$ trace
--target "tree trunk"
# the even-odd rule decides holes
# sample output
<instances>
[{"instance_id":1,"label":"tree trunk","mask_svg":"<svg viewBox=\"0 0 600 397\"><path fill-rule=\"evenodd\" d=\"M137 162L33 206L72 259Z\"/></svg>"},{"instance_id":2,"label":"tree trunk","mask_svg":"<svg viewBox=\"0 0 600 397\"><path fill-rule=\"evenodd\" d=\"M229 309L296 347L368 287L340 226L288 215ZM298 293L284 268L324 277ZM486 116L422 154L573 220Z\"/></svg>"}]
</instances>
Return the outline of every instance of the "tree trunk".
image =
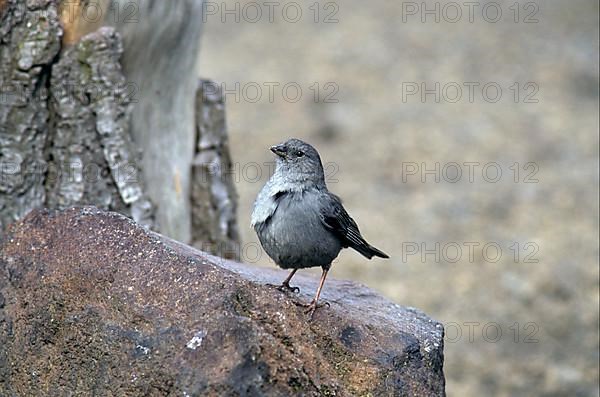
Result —
<instances>
[{"instance_id":1,"label":"tree trunk","mask_svg":"<svg viewBox=\"0 0 600 397\"><path fill-rule=\"evenodd\" d=\"M81 39L77 44L61 49L63 30L60 23L60 9L57 1L22 2L15 0L8 0L2 8L2 38L0 44L0 81L3 87L9 87L0 108L0 138L2 158L2 181L0 185L0 217L3 227L37 207L64 208L79 204L92 204L100 208L119 211L132 217L141 224L152 226L152 207L144 192L136 157L130 146L127 116L130 101L119 62L122 51L119 37L112 28L104 28Z\"/></svg>"},{"instance_id":2,"label":"tree trunk","mask_svg":"<svg viewBox=\"0 0 600 397\"><path fill-rule=\"evenodd\" d=\"M239 234L236 219L237 197L231 174L232 164L228 143L226 124L224 99L222 91L216 83L209 80L199 80L196 102L197 127L196 132L196 153L192 168L192 229L193 245L203 250L228 259L240 259L240 253Z\"/></svg>"},{"instance_id":3,"label":"tree trunk","mask_svg":"<svg viewBox=\"0 0 600 397\"><path fill-rule=\"evenodd\" d=\"M40 0L34 1L0 0L0 152L0 234L9 223L23 217L35 207L61 208L85 204L120 212L177 240L211 248L210 252L236 257L239 240L235 218L236 202L234 187L219 175L205 175L209 178L200 183L197 178L198 169L214 162L226 166L230 164L222 99L197 102L197 68L202 19L202 0L184 0L169 2L158 0ZM104 23L115 26L95 29ZM192 183L192 167L196 173ZM197 115L200 126L196 132Z\"/></svg>"},{"instance_id":4,"label":"tree trunk","mask_svg":"<svg viewBox=\"0 0 600 397\"><path fill-rule=\"evenodd\" d=\"M199 48L202 23L202 1L196 0L167 1L163 0L119 0L120 15L116 22L119 31L123 33L125 50L122 62L126 78L137 90L132 115L131 132L137 146L144 152L141 164L150 198L157 206L156 220L162 234L187 243L191 241L191 210L190 197L191 165L195 151L195 103ZM126 11L138 13L129 15Z\"/></svg>"},{"instance_id":5,"label":"tree trunk","mask_svg":"<svg viewBox=\"0 0 600 397\"><path fill-rule=\"evenodd\" d=\"M20 0L3 0L0 5L0 105L0 230L4 229L6 225L24 216L33 209L45 205L44 171L46 167L44 151L49 131L48 126L49 113L47 97L51 65L59 52L62 32L56 11L55 3L50 2L42 6L33 6L25 7Z\"/></svg>"},{"instance_id":6,"label":"tree trunk","mask_svg":"<svg viewBox=\"0 0 600 397\"><path fill-rule=\"evenodd\" d=\"M137 164L129 133L128 117L130 94L119 64L122 48L120 39L113 28L101 28L100 30L85 36L74 46L66 49L52 69L50 89L51 97L51 135L47 145L50 161L50 170L58 170L57 179L48 177L46 181L47 191L46 205L51 208L67 208L76 204L89 203L130 215L139 223L152 227L152 206L144 193L141 174Z\"/></svg>"}]
</instances>

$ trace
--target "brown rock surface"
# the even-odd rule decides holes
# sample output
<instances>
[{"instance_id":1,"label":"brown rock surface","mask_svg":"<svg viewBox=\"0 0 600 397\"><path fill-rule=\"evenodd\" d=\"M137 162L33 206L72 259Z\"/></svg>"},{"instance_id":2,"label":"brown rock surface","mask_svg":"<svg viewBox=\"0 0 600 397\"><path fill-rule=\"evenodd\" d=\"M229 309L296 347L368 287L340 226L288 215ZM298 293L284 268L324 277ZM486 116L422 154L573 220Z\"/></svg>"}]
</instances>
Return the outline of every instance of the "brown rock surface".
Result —
<instances>
[{"instance_id":1,"label":"brown rock surface","mask_svg":"<svg viewBox=\"0 0 600 397\"><path fill-rule=\"evenodd\" d=\"M395 395L427 396L444 395L443 356L443 327L418 310L400 307L358 284L329 279L323 297L332 307L319 310L311 323L294 302L309 300L317 281L301 275L294 279L302 291L299 295L287 295L264 285L281 281L285 273L222 260L147 231L123 216L87 207L70 209L63 212L37 210L10 227L1 244L0 267L0 395L98 395L172 395L183 396L216 395L342 395Z\"/></svg>"}]
</instances>

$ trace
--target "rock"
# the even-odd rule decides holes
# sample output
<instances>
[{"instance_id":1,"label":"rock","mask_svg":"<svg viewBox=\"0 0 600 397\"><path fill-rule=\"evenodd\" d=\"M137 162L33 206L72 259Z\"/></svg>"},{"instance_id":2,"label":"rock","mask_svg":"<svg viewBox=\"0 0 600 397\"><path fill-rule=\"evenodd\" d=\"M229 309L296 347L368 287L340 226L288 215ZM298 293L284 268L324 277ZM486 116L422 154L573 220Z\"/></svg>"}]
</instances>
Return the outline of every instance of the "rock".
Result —
<instances>
[{"instance_id":1,"label":"rock","mask_svg":"<svg viewBox=\"0 0 600 397\"><path fill-rule=\"evenodd\" d=\"M322 296L332 307L318 310L312 322L294 302L310 300L318 280L297 274L294 285L301 287L301 294L285 294L264 284L281 282L286 273L232 262L209 255L149 231L121 215L86 207L58 211L36 210L21 221L10 226L0 245L0 396L116 395L186 396L223 395L250 396L273 395L334 396L444 396L443 326L416 309L400 307L359 284L329 279Z\"/></svg>"}]
</instances>

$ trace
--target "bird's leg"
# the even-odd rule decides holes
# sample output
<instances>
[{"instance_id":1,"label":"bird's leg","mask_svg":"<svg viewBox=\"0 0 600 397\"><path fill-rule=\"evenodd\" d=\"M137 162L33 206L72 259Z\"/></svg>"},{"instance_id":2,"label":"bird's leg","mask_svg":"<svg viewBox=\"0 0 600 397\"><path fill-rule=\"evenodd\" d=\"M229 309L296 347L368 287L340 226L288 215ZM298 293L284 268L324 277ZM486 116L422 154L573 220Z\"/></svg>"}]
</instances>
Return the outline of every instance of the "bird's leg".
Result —
<instances>
[{"instance_id":1,"label":"bird's leg","mask_svg":"<svg viewBox=\"0 0 600 397\"><path fill-rule=\"evenodd\" d=\"M299 269L293 269L288 276L283 282L280 286L275 286L275 288L283 292L285 292L290 291L295 293L300 291L301 290L297 287L291 287L289 283L292 278L297 271Z\"/></svg>"},{"instance_id":2,"label":"bird's leg","mask_svg":"<svg viewBox=\"0 0 600 397\"><path fill-rule=\"evenodd\" d=\"M301 290L297 287L291 287L289 283L293 276L294 276L298 269L293 269L288 276L283 282L281 286L280 285L280 289L286 290L290 290L293 292L298 292Z\"/></svg>"},{"instance_id":3,"label":"bird's leg","mask_svg":"<svg viewBox=\"0 0 600 397\"><path fill-rule=\"evenodd\" d=\"M329 270L327 269L323 269L322 275L320 281L319 287L318 288L314 299L307 305L306 304L307 308L304 313L310 314L311 320L317 308L321 307L324 305L330 306L329 303L325 302L326 303L320 305L318 304L318 300L320 296L321 291L325 282L325 280Z\"/></svg>"}]
</instances>

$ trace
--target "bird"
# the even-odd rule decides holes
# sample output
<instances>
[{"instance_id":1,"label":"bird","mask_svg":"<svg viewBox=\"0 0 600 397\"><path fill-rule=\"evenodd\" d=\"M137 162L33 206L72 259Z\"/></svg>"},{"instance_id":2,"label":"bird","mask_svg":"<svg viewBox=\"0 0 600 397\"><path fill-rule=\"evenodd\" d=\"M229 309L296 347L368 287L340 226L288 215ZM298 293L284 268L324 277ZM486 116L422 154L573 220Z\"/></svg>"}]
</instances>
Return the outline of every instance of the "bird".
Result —
<instances>
[{"instance_id":1,"label":"bird","mask_svg":"<svg viewBox=\"0 0 600 397\"><path fill-rule=\"evenodd\" d=\"M333 261L343 248L352 248L368 259L375 257L390 258L387 254L369 244L362 236L356 223L345 209L340 198L328 190L325 179L325 174L319 153L313 146L299 139L293 138L269 148L276 157L274 173L258 194L253 207L251 223L265 252L281 269L292 269L288 276L278 288L283 291L298 291L298 288L290 286L290 281L299 269L318 267L322 268L321 278L313 300L307 304L301 304L306 307L305 312L312 318L317 308L323 306L318 304L319 298Z\"/></svg>"}]
</instances>

